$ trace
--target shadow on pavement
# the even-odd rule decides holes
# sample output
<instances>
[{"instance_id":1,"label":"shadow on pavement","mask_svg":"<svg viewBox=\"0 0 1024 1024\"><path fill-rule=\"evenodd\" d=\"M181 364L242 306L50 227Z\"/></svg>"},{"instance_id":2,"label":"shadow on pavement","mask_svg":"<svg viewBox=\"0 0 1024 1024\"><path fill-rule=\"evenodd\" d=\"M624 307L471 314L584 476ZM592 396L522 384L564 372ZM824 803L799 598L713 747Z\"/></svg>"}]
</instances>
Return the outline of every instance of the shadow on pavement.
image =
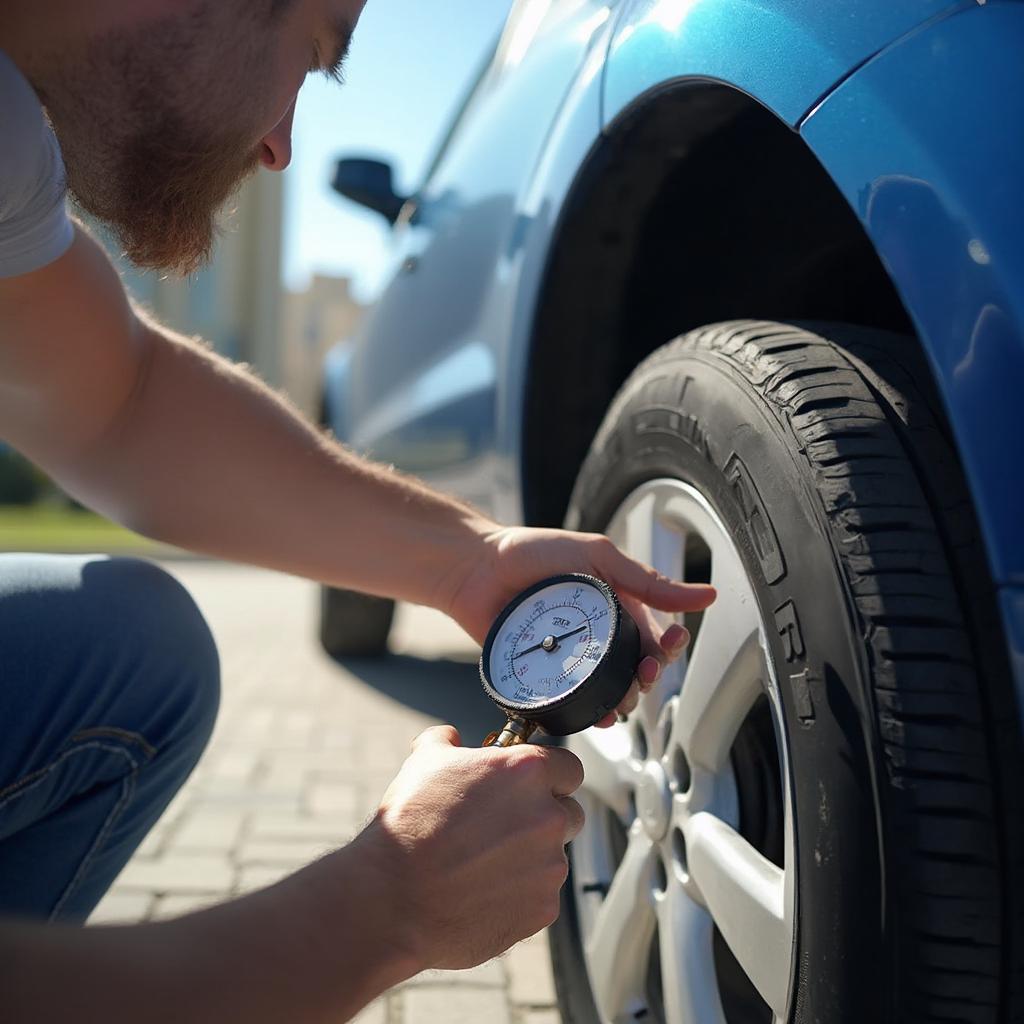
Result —
<instances>
[{"instance_id":1,"label":"shadow on pavement","mask_svg":"<svg viewBox=\"0 0 1024 1024\"><path fill-rule=\"evenodd\" d=\"M446 659L432 660L403 655L388 655L378 658L338 658L335 662L356 678L380 692L407 706L458 728L465 746L479 746L486 734L504 724L501 714L482 691L476 663Z\"/></svg>"}]
</instances>

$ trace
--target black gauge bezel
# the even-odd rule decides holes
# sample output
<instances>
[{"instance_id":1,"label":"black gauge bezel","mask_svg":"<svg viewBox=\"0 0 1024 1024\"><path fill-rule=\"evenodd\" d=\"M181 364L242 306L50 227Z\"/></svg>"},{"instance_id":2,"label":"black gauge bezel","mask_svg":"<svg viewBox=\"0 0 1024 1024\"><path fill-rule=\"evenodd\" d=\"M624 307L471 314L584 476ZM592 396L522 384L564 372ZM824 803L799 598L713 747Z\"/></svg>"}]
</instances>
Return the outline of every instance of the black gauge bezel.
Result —
<instances>
[{"instance_id":1,"label":"black gauge bezel","mask_svg":"<svg viewBox=\"0 0 1024 1024\"><path fill-rule=\"evenodd\" d=\"M604 581L586 574L560 574L543 580L526 589L510 602L495 621L487 635L479 664L481 682L488 697L509 716L537 723L550 735L567 735L591 726L617 707L631 685L639 659L640 646L639 632L631 616L623 608L614 590ZM605 650L588 677L566 693L543 702L528 703L512 700L500 693L491 680L489 666L492 648L509 617L534 595L544 589L566 583L587 585L599 591L608 605L610 620L608 641ZM587 701L581 702L581 690Z\"/></svg>"}]
</instances>

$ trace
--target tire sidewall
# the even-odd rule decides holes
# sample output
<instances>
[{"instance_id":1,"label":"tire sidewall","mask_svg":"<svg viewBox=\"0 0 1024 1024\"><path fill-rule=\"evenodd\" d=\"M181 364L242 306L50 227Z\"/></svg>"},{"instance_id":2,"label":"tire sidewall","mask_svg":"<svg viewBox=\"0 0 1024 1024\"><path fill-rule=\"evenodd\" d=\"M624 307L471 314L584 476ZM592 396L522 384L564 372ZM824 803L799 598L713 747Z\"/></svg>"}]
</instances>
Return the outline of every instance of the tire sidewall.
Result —
<instances>
[{"instance_id":1,"label":"tire sidewall","mask_svg":"<svg viewBox=\"0 0 1024 1024\"><path fill-rule=\"evenodd\" d=\"M761 398L745 374L722 353L678 344L648 361L634 374L615 403L581 471L570 505L568 524L575 529L603 531L629 495L646 482L664 477L683 481L702 493L723 521L737 547L757 599L779 685L790 764L797 875L797 985L791 1005L791 1020L836 1022L884 1019L884 911L876 767L878 744L857 619L812 472L790 423ZM592 1003L572 1019L582 1021L592 1014ZM569 913L564 928L576 929L575 914Z\"/></svg>"}]
</instances>

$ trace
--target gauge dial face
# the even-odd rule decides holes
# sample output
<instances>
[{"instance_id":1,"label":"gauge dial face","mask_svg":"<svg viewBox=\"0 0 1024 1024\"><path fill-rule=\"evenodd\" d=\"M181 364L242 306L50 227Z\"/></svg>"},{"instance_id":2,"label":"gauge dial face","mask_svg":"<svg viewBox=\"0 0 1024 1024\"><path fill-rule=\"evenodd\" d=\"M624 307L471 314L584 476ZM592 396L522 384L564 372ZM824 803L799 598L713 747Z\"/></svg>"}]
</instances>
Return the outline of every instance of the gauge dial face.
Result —
<instances>
[{"instance_id":1,"label":"gauge dial face","mask_svg":"<svg viewBox=\"0 0 1024 1024\"><path fill-rule=\"evenodd\" d=\"M495 636L489 652L487 669L491 685L504 698L518 705L542 705L561 698L587 680L596 668L607 650L612 629L612 608L601 590L582 581L557 582L532 594L510 612Z\"/></svg>"}]
</instances>

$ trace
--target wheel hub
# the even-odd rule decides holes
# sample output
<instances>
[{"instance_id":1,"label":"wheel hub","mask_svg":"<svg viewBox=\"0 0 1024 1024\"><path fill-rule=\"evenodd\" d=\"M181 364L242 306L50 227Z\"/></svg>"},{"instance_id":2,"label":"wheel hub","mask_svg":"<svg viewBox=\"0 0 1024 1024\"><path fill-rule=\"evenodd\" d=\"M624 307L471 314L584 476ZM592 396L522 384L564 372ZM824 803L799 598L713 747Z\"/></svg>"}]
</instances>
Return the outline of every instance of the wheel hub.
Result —
<instances>
[{"instance_id":1,"label":"wheel hub","mask_svg":"<svg viewBox=\"0 0 1024 1024\"><path fill-rule=\"evenodd\" d=\"M671 816L671 794L665 773L659 762L651 761L646 764L640 776L636 796L638 815L649 837L657 842L663 839L667 833Z\"/></svg>"}]
</instances>

